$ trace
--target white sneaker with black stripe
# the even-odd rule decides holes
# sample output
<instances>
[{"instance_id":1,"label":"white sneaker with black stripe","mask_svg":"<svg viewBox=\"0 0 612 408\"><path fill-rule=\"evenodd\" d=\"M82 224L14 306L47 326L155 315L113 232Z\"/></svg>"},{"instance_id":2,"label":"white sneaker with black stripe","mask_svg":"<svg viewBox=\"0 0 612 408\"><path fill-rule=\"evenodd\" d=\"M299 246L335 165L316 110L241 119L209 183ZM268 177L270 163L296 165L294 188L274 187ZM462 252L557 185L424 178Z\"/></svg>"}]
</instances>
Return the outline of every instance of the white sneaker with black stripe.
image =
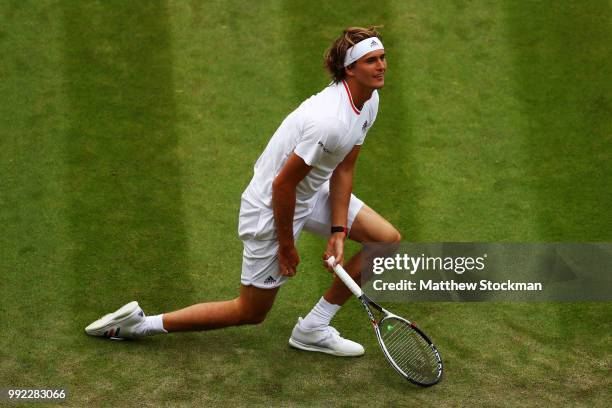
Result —
<instances>
[{"instance_id":1,"label":"white sneaker with black stripe","mask_svg":"<svg viewBox=\"0 0 612 408\"><path fill-rule=\"evenodd\" d=\"M85 328L85 332L89 335L95 336L106 337L113 339L119 339L140 337L136 335L137 328L145 319L145 315L143 311L140 307L137 301L132 301L112 313L106 315L95 321Z\"/></svg>"},{"instance_id":2,"label":"white sneaker with black stripe","mask_svg":"<svg viewBox=\"0 0 612 408\"><path fill-rule=\"evenodd\" d=\"M305 329L301 327L302 318L300 317L292 332L292 334L289 340L289 345L295 348L307 351L313 351L325 353L338 356L359 356L363 355L365 351L362 345L350 340L341 337L336 329L331 326L327 326L315 329Z\"/></svg>"}]
</instances>

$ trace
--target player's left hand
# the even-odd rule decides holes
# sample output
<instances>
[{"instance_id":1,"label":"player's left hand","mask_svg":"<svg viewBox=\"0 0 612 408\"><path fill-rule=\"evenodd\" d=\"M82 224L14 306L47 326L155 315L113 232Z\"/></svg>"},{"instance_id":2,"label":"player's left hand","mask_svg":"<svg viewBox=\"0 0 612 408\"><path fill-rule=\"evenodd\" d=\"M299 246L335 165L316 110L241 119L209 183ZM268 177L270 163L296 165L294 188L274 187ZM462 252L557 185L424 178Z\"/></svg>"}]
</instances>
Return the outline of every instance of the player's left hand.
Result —
<instances>
[{"instance_id":1,"label":"player's left hand","mask_svg":"<svg viewBox=\"0 0 612 408\"><path fill-rule=\"evenodd\" d=\"M331 256L334 256L336 260L336 264L343 265L344 245L345 238L344 233L335 233L331 235L328 241L327 248L323 256L323 264L331 273L333 270L325 260Z\"/></svg>"}]
</instances>

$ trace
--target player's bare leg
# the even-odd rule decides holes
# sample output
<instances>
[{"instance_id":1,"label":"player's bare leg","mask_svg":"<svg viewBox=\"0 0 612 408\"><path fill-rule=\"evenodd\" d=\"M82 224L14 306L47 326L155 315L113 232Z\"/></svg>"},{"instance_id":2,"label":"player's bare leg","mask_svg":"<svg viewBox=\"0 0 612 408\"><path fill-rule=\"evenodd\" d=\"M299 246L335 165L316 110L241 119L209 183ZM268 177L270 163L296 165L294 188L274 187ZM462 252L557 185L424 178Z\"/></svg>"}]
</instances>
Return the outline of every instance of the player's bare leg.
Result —
<instances>
[{"instance_id":1,"label":"player's bare leg","mask_svg":"<svg viewBox=\"0 0 612 408\"><path fill-rule=\"evenodd\" d=\"M349 234L349 238L357 242L364 243L368 242L385 243L398 243L401 239L401 235L392 224L369 207L364 205L357 215L353 223ZM342 305L353 295L338 277L334 276L333 282L331 286L325 293L323 297L330 303L336 305ZM360 283L360 274L362 263L362 251L358 251L344 266L348 273L356 282Z\"/></svg>"},{"instance_id":2,"label":"player's bare leg","mask_svg":"<svg viewBox=\"0 0 612 408\"><path fill-rule=\"evenodd\" d=\"M263 289L252 286L240 285L240 295L236 298L228 301L210 302L197 304L172 312L163 314L163 326L169 332L207 330L246 324L257 324L262 323L273 304L279 288Z\"/></svg>"},{"instance_id":3,"label":"player's bare leg","mask_svg":"<svg viewBox=\"0 0 612 408\"><path fill-rule=\"evenodd\" d=\"M241 285L240 294L237 298L227 301L213 302L196 304L174 312L152 316L146 316L136 301L132 301L119 309L102 317L85 328L86 333L93 336L116 338L133 338L178 331L190 331L207 330L246 324L258 324L264 320L274 301L278 288L270 289L260 289L253 286L247 286Z\"/></svg>"}]
</instances>

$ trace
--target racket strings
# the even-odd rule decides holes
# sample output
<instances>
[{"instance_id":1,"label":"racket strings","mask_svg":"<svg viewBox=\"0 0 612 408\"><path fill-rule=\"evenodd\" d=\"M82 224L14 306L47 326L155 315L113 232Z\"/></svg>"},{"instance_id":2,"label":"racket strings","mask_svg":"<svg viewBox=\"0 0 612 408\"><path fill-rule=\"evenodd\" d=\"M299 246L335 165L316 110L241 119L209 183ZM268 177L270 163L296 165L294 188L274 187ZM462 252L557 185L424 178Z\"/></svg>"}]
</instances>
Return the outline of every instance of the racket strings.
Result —
<instances>
[{"instance_id":1,"label":"racket strings","mask_svg":"<svg viewBox=\"0 0 612 408\"><path fill-rule=\"evenodd\" d=\"M423 382L430 376L430 367L428 363L427 356L423 351L422 346L415 342L409 343L402 339L403 336L397 336L395 342L390 344L390 353L394 361L407 373L412 373L416 380Z\"/></svg>"},{"instance_id":2,"label":"racket strings","mask_svg":"<svg viewBox=\"0 0 612 408\"><path fill-rule=\"evenodd\" d=\"M418 382L423 383L430 383L436 381L438 377L438 359L429 343L416 331L407 323L403 321L394 319L386 319L380 326L381 338L386 350L387 354L394 363L408 376Z\"/></svg>"}]
</instances>

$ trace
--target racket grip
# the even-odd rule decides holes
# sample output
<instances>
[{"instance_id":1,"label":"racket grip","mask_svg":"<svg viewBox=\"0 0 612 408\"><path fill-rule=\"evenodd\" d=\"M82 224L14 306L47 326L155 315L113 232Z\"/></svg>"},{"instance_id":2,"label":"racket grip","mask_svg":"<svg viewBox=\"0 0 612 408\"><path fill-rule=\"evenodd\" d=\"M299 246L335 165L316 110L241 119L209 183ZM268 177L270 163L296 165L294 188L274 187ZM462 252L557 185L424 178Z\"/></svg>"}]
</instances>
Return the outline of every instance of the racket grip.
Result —
<instances>
[{"instance_id":1,"label":"racket grip","mask_svg":"<svg viewBox=\"0 0 612 408\"><path fill-rule=\"evenodd\" d=\"M344 269L340 264L334 266L336 257L330 256L326 261L330 267L332 267L335 273L343 282L347 287L355 296L359 298L362 296L363 292L359 286L350 276Z\"/></svg>"}]
</instances>

